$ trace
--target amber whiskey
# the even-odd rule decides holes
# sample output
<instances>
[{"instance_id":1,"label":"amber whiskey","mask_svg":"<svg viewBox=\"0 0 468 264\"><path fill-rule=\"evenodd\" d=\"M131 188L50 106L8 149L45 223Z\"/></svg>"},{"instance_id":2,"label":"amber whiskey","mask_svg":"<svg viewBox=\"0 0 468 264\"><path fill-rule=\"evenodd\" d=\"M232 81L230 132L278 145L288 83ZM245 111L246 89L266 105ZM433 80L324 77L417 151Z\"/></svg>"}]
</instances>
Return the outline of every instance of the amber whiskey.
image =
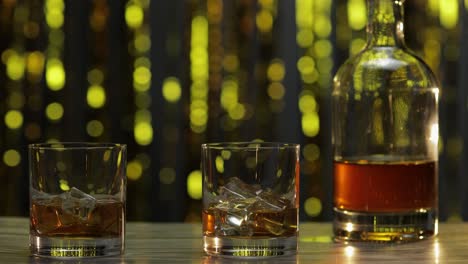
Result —
<instances>
[{"instance_id":1,"label":"amber whiskey","mask_svg":"<svg viewBox=\"0 0 468 264\"><path fill-rule=\"evenodd\" d=\"M203 221L203 232L205 236L213 236L250 237L289 237L297 235L297 208L289 208L279 212L271 211L255 211L246 215L213 208L202 211Z\"/></svg>"},{"instance_id":2,"label":"amber whiskey","mask_svg":"<svg viewBox=\"0 0 468 264\"><path fill-rule=\"evenodd\" d=\"M124 206L122 202L114 199L97 199L95 204L92 209L85 209L78 206L64 209L61 199L41 200L32 200L31 211L30 215L31 219L30 223L31 234L38 236L49 237L84 237L95 238L118 237L122 236L124 220Z\"/></svg>"},{"instance_id":3,"label":"amber whiskey","mask_svg":"<svg viewBox=\"0 0 468 264\"><path fill-rule=\"evenodd\" d=\"M374 163L371 161L361 160L357 162L346 162L338 161L334 163L334 200L335 208L346 210L364 212L401 212L435 208L437 203L436 199L437 195L437 169L435 161L380 162Z\"/></svg>"}]
</instances>

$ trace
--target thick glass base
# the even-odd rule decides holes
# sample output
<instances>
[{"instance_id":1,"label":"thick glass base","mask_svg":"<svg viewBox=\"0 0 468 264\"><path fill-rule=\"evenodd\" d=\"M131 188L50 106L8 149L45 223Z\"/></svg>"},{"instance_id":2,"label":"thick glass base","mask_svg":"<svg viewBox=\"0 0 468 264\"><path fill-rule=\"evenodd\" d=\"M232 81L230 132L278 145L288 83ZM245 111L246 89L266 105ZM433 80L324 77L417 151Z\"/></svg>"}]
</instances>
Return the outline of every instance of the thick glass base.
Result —
<instances>
[{"instance_id":1,"label":"thick glass base","mask_svg":"<svg viewBox=\"0 0 468 264\"><path fill-rule=\"evenodd\" d=\"M61 238L53 237L43 237L32 235L30 235L30 248L31 254L35 256L46 257L69 258L94 257L119 255L123 253L123 244L121 238L87 238L83 237L71 238L65 237Z\"/></svg>"},{"instance_id":2,"label":"thick glass base","mask_svg":"<svg viewBox=\"0 0 468 264\"><path fill-rule=\"evenodd\" d=\"M214 237L204 236L204 250L208 255L217 256L241 258L258 258L294 255L297 251L297 237L285 237L263 238L241 237Z\"/></svg>"},{"instance_id":3,"label":"thick glass base","mask_svg":"<svg viewBox=\"0 0 468 264\"><path fill-rule=\"evenodd\" d=\"M437 235L438 229L437 210L420 210L407 212L389 213L358 212L342 210L334 208L335 217L334 215L333 229L336 242L366 242L389 243L407 242L420 240Z\"/></svg>"}]
</instances>

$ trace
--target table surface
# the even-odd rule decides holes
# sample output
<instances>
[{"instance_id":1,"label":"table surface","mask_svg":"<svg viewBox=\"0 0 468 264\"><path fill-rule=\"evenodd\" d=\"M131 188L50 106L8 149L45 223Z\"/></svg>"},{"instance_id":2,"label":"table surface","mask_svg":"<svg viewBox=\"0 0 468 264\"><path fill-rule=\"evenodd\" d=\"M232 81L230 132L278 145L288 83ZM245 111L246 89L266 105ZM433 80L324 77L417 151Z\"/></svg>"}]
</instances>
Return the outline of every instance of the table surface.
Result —
<instances>
[{"instance_id":1,"label":"table surface","mask_svg":"<svg viewBox=\"0 0 468 264\"><path fill-rule=\"evenodd\" d=\"M248 261L206 256L202 249L201 224L169 223L149 223L131 222L127 223L126 246L126 252L123 256L115 257L85 259L66 261L61 259L37 258L29 256L28 241L28 218L0 217L0 263L161 263L261 263L378 263L468 263L468 223L443 223L439 225L440 234L436 238L423 241L394 245L348 245L332 243L331 223L300 223L299 253L295 256L268 258L264 260Z\"/></svg>"}]
</instances>

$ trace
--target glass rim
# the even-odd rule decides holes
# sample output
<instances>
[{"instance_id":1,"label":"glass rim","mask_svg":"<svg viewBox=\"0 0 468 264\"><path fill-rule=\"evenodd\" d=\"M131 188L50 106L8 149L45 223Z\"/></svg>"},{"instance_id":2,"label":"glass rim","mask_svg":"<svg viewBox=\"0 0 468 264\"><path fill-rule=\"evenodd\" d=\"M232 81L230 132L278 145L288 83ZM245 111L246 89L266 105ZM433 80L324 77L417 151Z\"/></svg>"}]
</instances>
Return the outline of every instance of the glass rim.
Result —
<instances>
[{"instance_id":1,"label":"glass rim","mask_svg":"<svg viewBox=\"0 0 468 264\"><path fill-rule=\"evenodd\" d=\"M261 142L251 141L249 142L223 142L205 143L201 144L203 149L219 149L217 150L226 149L275 149L279 148L296 149L300 149L300 144L295 143L275 142Z\"/></svg>"},{"instance_id":2,"label":"glass rim","mask_svg":"<svg viewBox=\"0 0 468 264\"><path fill-rule=\"evenodd\" d=\"M33 149L56 150L74 150L95 149L99 149L122 148L126 148L126 144L115 143L105 142L51 142L49 143L37 143L29 144L28 147L29 149Z\"/></svg>"}]
</instances>

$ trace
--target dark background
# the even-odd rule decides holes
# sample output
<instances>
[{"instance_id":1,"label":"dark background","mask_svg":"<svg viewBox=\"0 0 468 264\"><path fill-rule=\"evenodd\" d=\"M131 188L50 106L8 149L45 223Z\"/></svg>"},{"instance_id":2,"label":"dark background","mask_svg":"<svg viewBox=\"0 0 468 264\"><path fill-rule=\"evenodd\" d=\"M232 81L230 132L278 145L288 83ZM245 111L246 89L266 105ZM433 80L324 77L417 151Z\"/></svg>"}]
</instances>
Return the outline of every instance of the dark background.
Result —
<instances>
[{"instance_id":1,"label":"dark background","mask_svg":"<svg viewBox=\"0 0 468 264\"><path fill-rule=\"evenodd\" d=\"M347 57L358 52L365 44L366 0L186 0L163 1L47 0L0 0L0 211L0 215L28 215L28 180L27 145L31 143L61 141L115 142L128 144L128 190L127 211L129 220L160 221L199 221L201 206L200 144L207 142L260 140L301 143L301 220L331 220L331 157L328 101L332 76ZM468 132L465 125L467 117L468 51L467 10L462 1L452 0L408 0L405 7L405 33L408 45L428 63L440 80L442 95L440 103L440 206L441 220L458 221L468 219L467 147Z\"/></svg>"}]
</instances>

